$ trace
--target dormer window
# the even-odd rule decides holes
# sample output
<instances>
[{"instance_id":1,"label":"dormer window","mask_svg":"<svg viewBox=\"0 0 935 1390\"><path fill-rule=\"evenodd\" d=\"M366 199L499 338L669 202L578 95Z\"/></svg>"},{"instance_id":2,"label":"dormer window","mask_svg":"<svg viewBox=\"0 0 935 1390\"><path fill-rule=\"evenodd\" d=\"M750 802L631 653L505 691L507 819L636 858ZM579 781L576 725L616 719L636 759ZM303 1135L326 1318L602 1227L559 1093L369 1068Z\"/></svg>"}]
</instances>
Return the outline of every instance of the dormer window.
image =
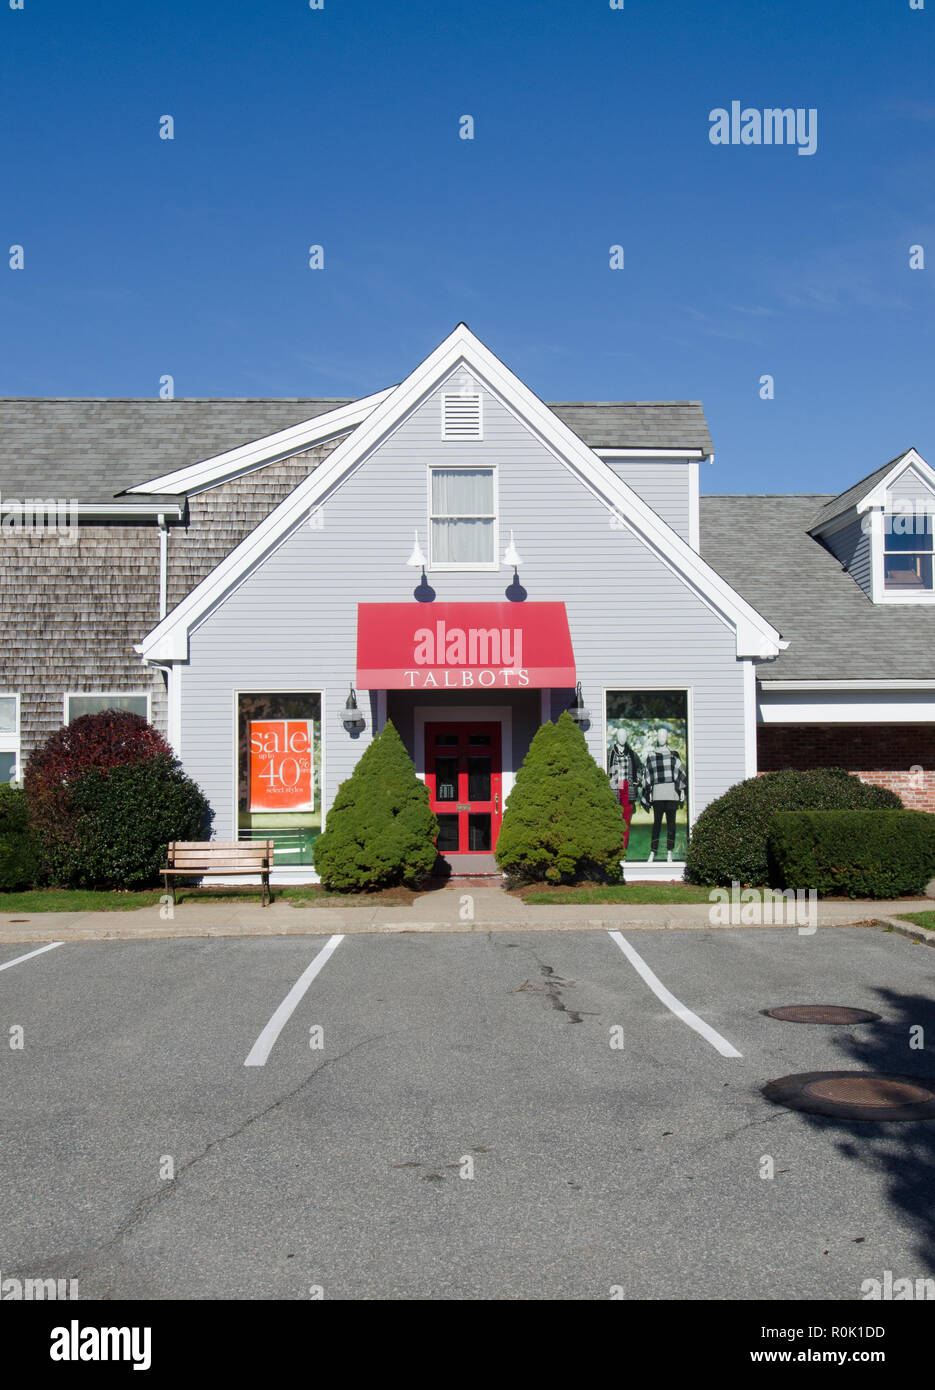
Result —
<instances>
[{"instance_id":1,"label":"dormer window","mask_svg":"<svg viewBox=\"0 0 935 1390\"><path fill-rule=\"evenodd\" d=\"M887 592L914 593L933 593L933 516L914 511L909 513L896 511L884 513L884 587Z\"/></svg>"}]
</instances>

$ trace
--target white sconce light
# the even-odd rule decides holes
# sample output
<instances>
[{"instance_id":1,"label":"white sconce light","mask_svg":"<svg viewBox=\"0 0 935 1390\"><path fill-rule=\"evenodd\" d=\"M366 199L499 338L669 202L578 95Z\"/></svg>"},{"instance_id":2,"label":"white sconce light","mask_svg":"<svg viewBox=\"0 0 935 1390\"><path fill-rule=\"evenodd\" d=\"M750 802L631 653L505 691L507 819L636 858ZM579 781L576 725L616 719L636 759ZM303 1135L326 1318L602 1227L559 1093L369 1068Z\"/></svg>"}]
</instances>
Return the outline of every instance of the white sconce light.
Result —
<instances>
[{"instance_id":1,"label":"white sconce light","mask_svg":"<svg viewBox=\"0 0 935 1390\"><path fill-rule=\"evenodd\" d=\"M414 532L414 546L411 554L407 562L408 567L424 568L427 563L426 558L421 550L417 528Z\"/></svg>"},{"instance_id":2,"label":"white sconce light","mask_svg":"<svg viewBox=\"0 0 935 1390\"><path fill-rule=\"evenodd\" d=\"M515 569L519 567L523 562L516 549L514 542L514 533L510 529L510 537L509 544L505 550L502 563Z\"/></svg>"}]
</instances>

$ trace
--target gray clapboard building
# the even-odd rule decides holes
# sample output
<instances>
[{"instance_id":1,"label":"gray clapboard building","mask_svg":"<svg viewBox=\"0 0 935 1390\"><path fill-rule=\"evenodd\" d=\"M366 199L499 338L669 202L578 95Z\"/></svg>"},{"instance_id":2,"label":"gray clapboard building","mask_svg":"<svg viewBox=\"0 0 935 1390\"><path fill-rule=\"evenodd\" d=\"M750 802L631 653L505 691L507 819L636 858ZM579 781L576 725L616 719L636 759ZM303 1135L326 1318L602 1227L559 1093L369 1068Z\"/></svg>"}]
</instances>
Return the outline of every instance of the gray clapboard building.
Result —
<instances>
[{"instance_id":1,"label":"gray clapboard building","mask_svg":"<svg viewBox=\"0 0 935 1390\"><path fill-rule=\"evenodd\" d=\"M402 382L361 400L10 400L0 403L0 516L4 626L0 700L0 776L15 777L34 746L62 723L106 707L134 709L161 727L213 805L218 838L275 837L280 873L308 877L313 843L337 789L383 722L392 718L429 788L440 825L439 850L456 870L487 871L514 775L539 724L570 707L620 797L628 856L647 876L677 873L692 822L707 803L738 780L773 766L843 766L898 789L908 803L935 810L935 621L931 527L935 474L912 448L837 496L699 497L700 465L714 450L700 403L543 403L462 324Z\"/></svg>"}]
</instances>

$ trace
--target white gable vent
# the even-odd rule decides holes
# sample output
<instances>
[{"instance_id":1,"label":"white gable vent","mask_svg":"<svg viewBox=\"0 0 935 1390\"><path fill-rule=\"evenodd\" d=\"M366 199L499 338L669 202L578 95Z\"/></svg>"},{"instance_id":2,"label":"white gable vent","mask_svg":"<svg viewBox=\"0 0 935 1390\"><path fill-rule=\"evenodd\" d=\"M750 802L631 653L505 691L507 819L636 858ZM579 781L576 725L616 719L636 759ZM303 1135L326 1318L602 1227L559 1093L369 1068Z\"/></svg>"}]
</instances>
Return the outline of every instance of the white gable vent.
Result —
<instances>
[{"instance_id":1,"label":"white gable vent","mask_svg":"<svg viewBox=\"0 0 935 1390\"><path fill-rule=\"evenodd\" d=\"M473 440L482 438L482 410L480 393L442 394L442 438L448 440Z\"/></svg>"}]
</instances>

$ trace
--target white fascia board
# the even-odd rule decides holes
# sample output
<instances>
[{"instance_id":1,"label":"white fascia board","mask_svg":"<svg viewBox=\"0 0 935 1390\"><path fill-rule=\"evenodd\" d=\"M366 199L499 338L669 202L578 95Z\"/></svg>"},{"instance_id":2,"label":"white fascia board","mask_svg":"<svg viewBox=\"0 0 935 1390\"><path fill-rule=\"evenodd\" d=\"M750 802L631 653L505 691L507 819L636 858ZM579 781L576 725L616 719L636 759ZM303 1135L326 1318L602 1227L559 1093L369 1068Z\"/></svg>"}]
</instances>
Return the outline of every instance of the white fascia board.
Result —
<instances>
[{"instance_id":1,"label":"white fascia board","mask_svg":"<svg viewBox=\"0 0 935 1390\"><path fill-rule=\"evenodd\" d=\"M861 513L875 507L884 507L886 498L886 492L895 480L910 467L914 467L928 486L935 490L935 472L913 447L898 459L884 477L857 504L857 511Z\"/></svg>"},{"instance_id":2,"label":"white fascia board","mask_svg":"<svg viewBox=\"0 0 935 1390\"><path fill-rule=\"evenodd\" d=\"M357 428L396 388L389 388L379 392L208 459L127 489L128 494L145 493L164 494L197 492L234 476L301 451L344 431Z\"/></svg>"},{"instance_id":3,"label":"white fascia board","mask_svg":"<svg viewBox=\"0 0 935 1390\"><path fill-rule=\"evenodd\" d=\"M839 691L913 690L935 690L935 680L915 679L884 679L880 680L829 680L821 681L799 680L760 680L760 688L765 692L800 691L832 693Z\"/></svg>"},{"instance_id":4,"label":"white fascia board","mask_svg":"<svg viewBox=\"0 0 935 1390\"><path fill-rule=\"evenodd\" d=\"M873 724L910 724L935 723L935 690L918 688L809 690L803 689L781 692L760 688L758 702L758 722L765 724L806 724L837 723L868 725Z\"/></svg>"},{"instance_id":5,"label":"white fascia board","mask_svg":"<svg viewBox=\"0 0 935 1390\"><path fill-rule=\"evenodd\" d=\"M184 514L184 501L169 504L164 501L159 503L99 504L83 504L69 505L69 509L79 517L92 518L98 517L110 520L122 517L151 517L155 519L168 515L181 519Z\"/></svg>"},{"instance_id":6,"label":"white fascia board","mask_svg":"<svg viewBox=\"0 0 935 1390\"><path fill-rule=\"evenodd\" d=\"M235 588L267 554L296 527L311 508L320 504L417 407L423 398L463 364L474 370L555 456L626 522L691 588L736 629L737 656L776 656L782 647L780 634L718 575L568 427L463 325L459 325L421 365L385 398L359 426L193 590L181 604L146 637L138 649L146 661L186 660L190 629Z\"/></svg>"},{"instance_id":7,"label":"white fascia board","mask_svg":"<svg viewBox=\"0 0 935 1390\"><path fill-rule=\"evenodd\" d=\"M676 449L672 448L660 449L633 447L625 448L594 448L593 452L603 459L619 458L630 459L649 458L679 460L700 460L706 457L705 451L701 449Z\"/></svg>"}]
</instances>

